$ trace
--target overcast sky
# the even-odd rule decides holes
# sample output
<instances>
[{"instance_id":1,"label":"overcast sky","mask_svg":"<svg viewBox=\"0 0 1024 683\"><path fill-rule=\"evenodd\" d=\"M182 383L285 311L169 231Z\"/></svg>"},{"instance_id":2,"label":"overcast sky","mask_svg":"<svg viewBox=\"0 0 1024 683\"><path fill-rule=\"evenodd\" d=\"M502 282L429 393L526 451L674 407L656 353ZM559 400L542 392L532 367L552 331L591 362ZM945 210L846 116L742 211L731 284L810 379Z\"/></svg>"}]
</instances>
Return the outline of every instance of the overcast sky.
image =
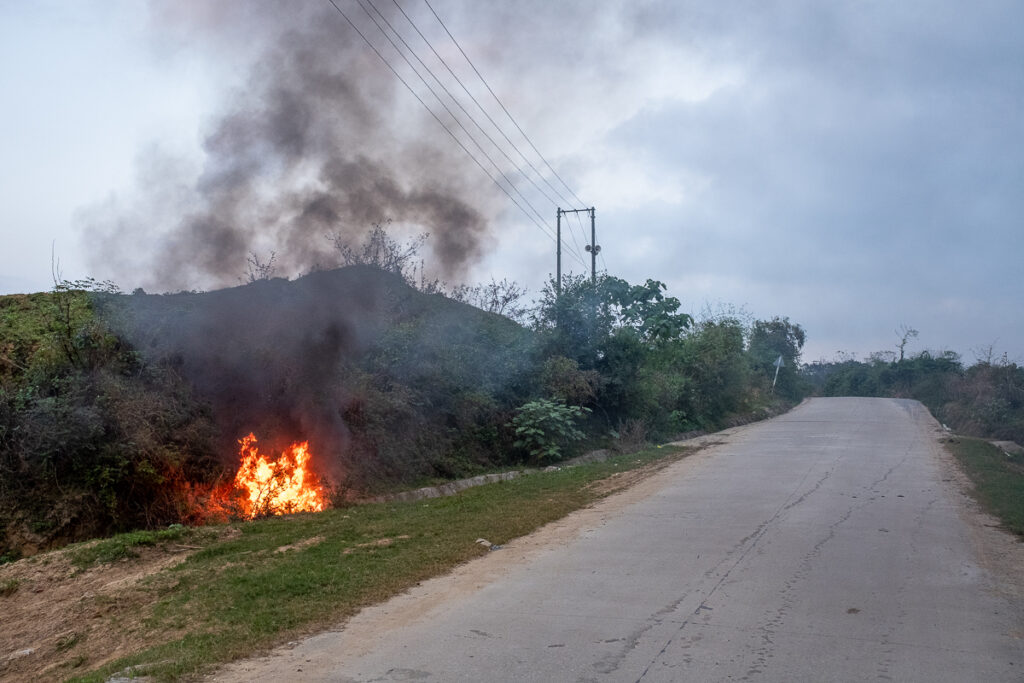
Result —
<instances>
[{"instance_id":1,"label":"overcast sky","mask_svg":"<svg viewBox=\"0 0 1024 683\"><path fill-rule=\"evenodd\" d=\"M900 324L921 330L910 351L952 349L971 362L982 347L1024 360L1024 38L1024 2L912 1L481 2L430 0L434 8L536 146L585 204L595 206L602 267L631 281L662 279L690 312L731 304L759 318L787 316L808 331L804 361L894 348ZM0 80L6 105L0 109L0 293L48 289L53 247L65 277L114 278L123 289L206 288L238 283L248 251L277 252L286 277L323 263L329 246L304 203L334 169L329 194L357 186L329 215L366 223L374 214L356 196L366 190L406 229L445 234L441 222L454 215L460 228L437 252L439 273L472 281L509 277L536 291L554 268L554 242L515 206L421 106L326 0L170 0L148 4L137 0L0 0ZM397 0L518 146L543 168L480 83L422 0ZM260 131L280 132L277 93L297 83L321 85L300 138L263 144ZM353 0L336 0L429 104L433 101ZM448 78L391 0L372 0L428 63ZM519 177L518 187L552 230L556 205ZM566 238L566 269L584 270L571 253L587 240L573 220ZM205 250L207 236L217 257L198 265L179 263L187 249ZM495 162L515 180L517 172L493 149Z\"/></svg>"}]
</instances>

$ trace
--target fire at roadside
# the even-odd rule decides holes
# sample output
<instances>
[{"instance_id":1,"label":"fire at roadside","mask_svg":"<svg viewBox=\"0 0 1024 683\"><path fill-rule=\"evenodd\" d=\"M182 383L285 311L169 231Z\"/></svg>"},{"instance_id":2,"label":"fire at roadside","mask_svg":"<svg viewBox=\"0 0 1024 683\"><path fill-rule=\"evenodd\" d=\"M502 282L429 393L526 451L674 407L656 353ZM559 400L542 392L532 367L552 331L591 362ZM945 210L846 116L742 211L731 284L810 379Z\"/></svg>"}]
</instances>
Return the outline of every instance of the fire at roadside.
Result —
<instances>
[{"instance_id":1,"label":"fire at roadside","mask_svg":"<svg viewBox=\"0 0 1024 683\"><path fill-rule=\"evenodd\" d=\"M273 279L215 292L156 295L75 292L0 298L5 315L16 315L41 331L23 346L0 348L18 367L0 364L0 389L27 397L24 407L0 401L0 520L5 528L0 557L13 559L81 540L134 529L203 524L332 505L428 478L455 478L518 462L507 423L515 406L528 399L533 382L531 354L533 334L512 321L441 296L418 292L399 276L367 265L313 273L292 281ZM317 491L317 503L275 502L234 486L242 457L239 440L251 433L259 438L258 449L271 473L277 463L303 460L296 446L308 443L301 482ZM66 338L44 336L61 309L67 312ZM53 376L52 387L37 378Z\"/></svg>"},{"instance_id":2,"label":"fire at roadside","mask_svg":"<svg viewBox=\"0 0 1024 683\"><path fill-rule=\"evenodd\" d=\"M311 456L308 442L294 443L276 458L269 457L259 452L255 435L251 433L241 440L241 462L233 482L235 487L244 493L241 510L242 516L248 519L265 516L322 511L325 507L325 493L316 476L308 466Z\"/></svg>"}]
</instances>

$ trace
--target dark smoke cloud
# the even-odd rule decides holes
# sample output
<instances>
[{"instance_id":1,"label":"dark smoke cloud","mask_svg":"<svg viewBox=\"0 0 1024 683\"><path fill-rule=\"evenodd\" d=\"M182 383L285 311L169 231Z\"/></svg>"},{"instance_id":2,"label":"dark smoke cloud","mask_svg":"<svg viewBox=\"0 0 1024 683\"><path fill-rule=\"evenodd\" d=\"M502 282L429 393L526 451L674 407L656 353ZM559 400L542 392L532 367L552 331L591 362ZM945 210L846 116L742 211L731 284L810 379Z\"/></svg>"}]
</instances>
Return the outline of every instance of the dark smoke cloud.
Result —
<instances>
[{"instance_id":1,"label":"dark smoke cloud","mask_svg":"<svg viewBox=\"0 0 1024 683\"><path fill-rule=\"evenodd\" d=\"M359 266L315 273L292 282L275 280L206 293L117 297L110 301L108 320L144 357L186 378L198 398L209 406L220 433L215 446L228 467L237 463L238 440L253 430L266 452L279 453L295 440L308 440L317 456L313 465L333 482L349 481L362 464L352 462L351 433L345 419L352 399L347 377L362 355L391 323L394 305L412 292L397 275Z\"/></svg>"},{"instance_id":2,"label":"dark smoke cloud","mask_svg":"<svg viewBox=\"0 0 1024 683\"><path fill-rule=\"evenodd\" d=\"M388 219L412 232L430 232L433 261L445 276L457 276L480 256L494 193L473 163L419 106L328 3L174 2L153 2L153 18L162 38L178 49L204 49L220 59L253 60L246 84L235 92L204 133L202 170L189 177L160 154L149 154L140 161L140 182L135 197L95 208L83 215L94 266L120 281L168 290L235 284L244 272L248 253L277 254L278 274L289 275L338 262L326 233L338 234L355 243L372 225Z\"/></svg>"}]
</instances>

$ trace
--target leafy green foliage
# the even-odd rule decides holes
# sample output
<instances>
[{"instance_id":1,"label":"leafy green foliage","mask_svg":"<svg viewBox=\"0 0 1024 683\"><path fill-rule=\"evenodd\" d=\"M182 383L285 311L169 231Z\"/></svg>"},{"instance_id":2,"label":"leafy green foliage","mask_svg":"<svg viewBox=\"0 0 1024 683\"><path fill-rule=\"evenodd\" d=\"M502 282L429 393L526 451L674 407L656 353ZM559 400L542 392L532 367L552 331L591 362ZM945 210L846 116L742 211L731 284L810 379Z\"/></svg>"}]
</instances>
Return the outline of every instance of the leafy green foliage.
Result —
<instances>
[{"instance_id":1,"label":"leafy green foliage","mask_svg":"<svg viewBox=\"0 0 1024 683\"><path fill-rule=\"evenodd\" d=\"M180 521L189 514L180 484L209 472L209 462L204 460L211 427L201 408L192 401L187 387L169 369L147 365L95 315L95 297L115 296L112 285L90 281L59 282L52 293L27 296L0 297L0 452L0 518L6 533L0 545L3 554L16 554L22 544L46 547L53 540L73 540L108 531Z\"/></svg>"},{"instance_id":2,"label":"leafy green foliage","mask_svg":"<svg viewBox=\"0 0 1024 683\"><path fill-rule=\"evenodd\" d=\"M665 285L652 279L639 286L605 274L594 282L582 276L564 277L560 295L549 281L533 316L540 352L547 357L542 375L546 394L593 407L608 429L630 420L640 420L655 438L718 425L730 415L767 402L776 360L780 354L785 359L776 393L788 400L799 400L806 388L796 373L806 332L786 318L754 322L749 330L733 316L696 323L690 315L679 312L680 300L664 295ZM595 372L597 377L584 380L580 373Z\"/></svg>"},{"instance_id":3,"label":"leafy green foliage","mask_svg":"<svg viewBox=\"0 0 1024 683\"><path fill-rule=\"evenodd\" d=\"M571 275L564 277L560 294L554 281L548 281L534 315L534 327L546 335L546 349L552 354L559 354L578 361L581 367L590 368L606 353L606 343L615 335L629 334L647 347L677 339L693 323L690 315L678 312L679 299L664 296L665 284L649 279L644 285L632 285L619 278L602 274L594 283L588 277Z\"/></svg>"},{"instance_id":4,"label":"leafy green foliage","mask_svg":"<svg viewBox=\"0 0 1024 683\"><path fill-rule=\"evenodd\" d=\"M560 355L555 355L545 359L541 371L541 381L545 394L550 397L572 404L582 405L594 401L602 387L604 380L601 374L594 370L581 370L577 361Z\"/></svg>"},{"instance_id":5,"label":"leafy green foliage","mask_svg":"<svg viewBox=\"0 0 1024 683\"><path fill-rule=\"evenodd\" d=\"M547 399L537 399L521 405L511 423L517 438L513 446L526 450L534 462L548 462L560 459L566 446L583 438L584 434L576 425L576 421L591 411L587 408L567 405L561 402Z\"/></svg>"},{"instance_id":6,"label":"leafy green foliage","mask_svg":"<svg viewBox=\"0 0 1024 683\"><path fill-rule=\"evenodd\" d=\"M693 323L692 317L684 313L677 313L681 303L676 297L665 297L662 293L666 288L666 284L649 278L643 285L630 285L625 280L605 275L598 286L606 291L605 298L611 306L616 307L619 325L635 334L645 343L653 344L677 340Z\"/></svg>"},{"instance_id":7,"label":"leafy green foliage","mask_svg":"<svg viewBox=\"0 0 1024 683\"><path fill-rule=\"evenodd\" d=\"M754 322L750 333L748 349L752 370L763 378L769 386L776 374L776 363L781 356L782 366L778 368L778 375L775 390L778 394L793 400L800 400L804 391L799 375L800 354L806 339L806 333L800 325L792 323L785 317L775 317L768 321L759 320Z\"/></svg>"},{"instance_id":8,"label":"leafy green foliage","mask_svg":"<svg viewBox=\"0 0 1024 683\"><path fill-rule=\"evenodd\" d=\"M521 288L508 281L454 291L455 302L436 284L416 283L417 252L425 237L401 246L378 225L360 248L333 238L347 268L315 272L294 282L270 277L272 262L251 258L254 283L216 292L121 296L110 283L62 283L51 294L0 298L0 516L9 533L0 553L14 557L20 550L135 528L158 528L173 522L200 523L206 516L203 504L218 476L228 476L239 437L253 430L264 440L309 440L317 461L342 502L346 491L373 492L470 475L528 460L553 461L584 439L595 447L606 447L613 430L637 443L716 426L767 401L764 361L781 345L793 369L803 342L803 329L785 319L757 323L751 332L733 318L695 323L660 281L634 285L615 277L567 276L560 296L550 282L543 292L528 329L509 318L522 318Z\"/></svg>"},{"instance_id":9,"label":"leafy green foliage","mask_svg":"<svg viewBox=\"0 0 1024 683\"><path fill-rule=\"evenodd\" d=\"M744 346L744 329L740 322L732 317L701 322L693 333L686 338L681 362L691 380L690 404L688 408L689 424L699 423L703 420L717 420L728 414L740 412L748 408L751 391L751 372Z\"/></svg>"}]
</instances>

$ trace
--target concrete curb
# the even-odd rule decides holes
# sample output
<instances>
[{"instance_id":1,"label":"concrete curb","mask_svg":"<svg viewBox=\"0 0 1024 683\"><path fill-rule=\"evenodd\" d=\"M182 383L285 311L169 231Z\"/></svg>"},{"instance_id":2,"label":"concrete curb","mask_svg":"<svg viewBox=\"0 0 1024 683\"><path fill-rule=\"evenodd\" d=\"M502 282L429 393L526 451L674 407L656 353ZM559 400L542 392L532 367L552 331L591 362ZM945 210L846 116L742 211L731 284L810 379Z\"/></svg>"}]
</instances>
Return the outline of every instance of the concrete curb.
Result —
<instances>
[{"instance_id":1,"label":"concrete curb","mask_svg":"<svg viewBox=\"0 0 1024 683\"><path fill-rule=\"evenodd\" d=\"M523 470L488 474L451 482L438 486L428 487L370 498L367 502L379 503L384 502L404 502L449 496L468 488L517 478L530 471Z\"/></svg>"},{"instance_id":2,"label":"concrete curb","mask_svg":"<svg viewBox=\"0 0 1024 683\"><path fill-rule=\"evenodd\" d=\"M365 503L406 502L450 496L469 488L501 481L507 481L539 471L544 471L603 461L620 454L608 449L599 449L543 469L529 469L481 475L436 486L377 496L359 501ZM701 430L684 433L674 440L665 445L702 445L715 441L715 437L736 427L772 418L782 413L768 408L730 421L728 428L710 434Z\"/></svg>"}]
</instances>

